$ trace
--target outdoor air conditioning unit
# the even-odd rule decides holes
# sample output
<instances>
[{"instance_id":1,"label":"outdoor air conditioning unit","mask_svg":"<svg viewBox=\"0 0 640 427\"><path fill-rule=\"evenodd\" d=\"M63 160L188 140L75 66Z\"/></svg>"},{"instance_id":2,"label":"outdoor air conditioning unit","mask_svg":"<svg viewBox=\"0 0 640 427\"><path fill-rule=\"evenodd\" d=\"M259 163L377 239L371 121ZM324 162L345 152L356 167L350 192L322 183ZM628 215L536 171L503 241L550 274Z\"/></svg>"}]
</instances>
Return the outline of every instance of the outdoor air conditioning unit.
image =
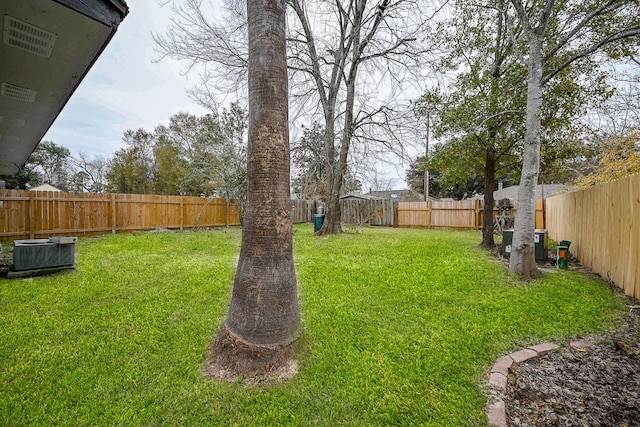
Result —
<instances>
[{"instance_id":1,"label":"outdoor air conditioning unit","mask_svg":"<svg viewBox=\"0 0 640 427\"><path fill-rule=\"evenodd\" d=\"M78 237L55 237L57 238L43 239L17 240L14 243L13 258L13 269L8 273L8 277L21 277L38 274L51 273L62 269L75 268L75 244Z\"/></svg>"}]
</instances>

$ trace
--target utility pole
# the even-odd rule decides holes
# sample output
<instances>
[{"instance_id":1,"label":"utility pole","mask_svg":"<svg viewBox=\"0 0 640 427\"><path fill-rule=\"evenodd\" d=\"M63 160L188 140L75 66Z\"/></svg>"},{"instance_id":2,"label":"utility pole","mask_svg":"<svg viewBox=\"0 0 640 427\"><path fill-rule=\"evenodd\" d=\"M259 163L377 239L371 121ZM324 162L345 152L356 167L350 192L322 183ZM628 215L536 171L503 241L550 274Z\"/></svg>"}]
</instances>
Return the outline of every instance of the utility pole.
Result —
<instances>
[{"instance_id":1,"label":"utility pole","mask_svg":"<svg viewBox=\"0 0 640 427\"><path fill-rule=\"evenodd\" d=\"M425 166L424 177L424 200L427 201L429 200L429 171L428 166ZM428 161L429 157L429 145L430 123L430 111L427 111L427 117L426 140L426 150L425 161Z\"/></svg>"}]
</instances>

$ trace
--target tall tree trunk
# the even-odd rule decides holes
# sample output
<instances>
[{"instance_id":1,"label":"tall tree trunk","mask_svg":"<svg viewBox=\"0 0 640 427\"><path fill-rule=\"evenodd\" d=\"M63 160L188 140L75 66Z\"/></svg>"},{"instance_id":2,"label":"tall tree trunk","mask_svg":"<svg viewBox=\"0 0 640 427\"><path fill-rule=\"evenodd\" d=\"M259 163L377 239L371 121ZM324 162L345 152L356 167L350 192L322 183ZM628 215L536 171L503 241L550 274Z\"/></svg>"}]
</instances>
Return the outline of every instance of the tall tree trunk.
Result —
<instances>
[{"instance_id":1,"label":"tall tree trunk","mask_svg":"<svg viewBox=\"0 0 640 427\"><path fill-rule=\"evenodd\" d=\"M485 181L484 190L483 235L481 246L491 250L495 248L494 231L494 196L496 165L497 160L496 155L496 139L498 132L498 126L493 118L488 123L488 128L485 153L484 175ZM503 14L500 12L496 12L496 20L497 26L494 55L492 67L492 78L489 96L490 104L490 114L492 115L497 113L501 107L498 102L499 90L499 82L502 77L500 65L504 59L503 54L503 40L504 36L503 27Z\"/></svg>"},{"instance_id":2,"label":"tall tree trunk","mask_svg":"<svg viewBox=\"0 0 640 427\"><path fill-rule=\"evenodd\" d=\"M355 79L348 79L346 83L347 87L347 93L343 134L341 140L340 149L336 164L335 154L335 150L331 150L331 156L327 158L333 159L331 168L327 168L327 180L329 193L328 206L328 214L322 227L318 234L324 235L329 234L336 234L342 232L341 221L340 197L344 181L344 177L347 171L348 154L353 133L353 111L355 99ZM352 73L355 78L357 65L352 66Z\"/></svg>"},{"instance_id":3,"label":"tall tree trunk","mask_svg":"<svg viewBox=\"0 0 640 427\"><path fill-rule=\"evenodd\" d=\"M327 167L327 174L332 177L328 180L329 192L328 209L329 213L324 224L318 234L336 234L342 232L341 219L340 197L346 172L351 139L353 135L353 120L357 71L362 52L361 37L361 27L366 0L354 1L355 11L352 24L353 48L351 52L351 65L345 78L346 92L343 133L341 140L340 149L336 163L335 145L331 145L333 149L328 154L328 158L331 163L331 172Z\"/></svg>"},{"instance_id":4,"label":"tall tree trunk","mask_svg":"<svg viewBox=\"0 0 640 427\"><path fill-rule=\"evenodd\" d=\"M249 134L247 178L248 182L246 213L243 223L242 245L235 277L232 297L226 320L212 347L207 373L213 376L251 378L257 375L285 374L290 371L293 363L291 346L299 324L296 277L292 249L292 224L290 208L290 175L288 117L288 87L285 42L285 22L286 0L248 0L249 55Z\"/></svg>"},{"instance_id":5,"label":"tall tree trunk","mask_svg":"<svg viewBox=\"0 0 640 427\"><path fill-rule=\"evenodd\" d=\"M540 158L540 143L541 121L543 60L542 53L542 40L544 32L533 30L529 37L528 82L526 113L526 129L525 133L523 166L518 195L518 201L509 267L510 272L515 273L524 278L532 278L540 275L535 262L534 240L535 230L535 189L538 181Z\"/></svg>"},{"instance_id":6,"label":"tall tree trunk","mask_svg":"<svg viewBox=\"0 0 640 427\"><path fill-rule=\"evenodd\" d=\"M340 196L338 192L337 197L333 195L335 191L336 180L333 187L329 192L329 196L327 202L325 217L322 228L316 233L319 235L338 234L343 232L341 225L341 215Z\"/></svg>"},{"instance_id":7,"label":"tall tree trunk","mask_svg":"<svg viewBox=\"0 0 640 427\"><path fill-rule=\"evenodd\" d=\"M485 169L484 173L485 177L484 197L483 227L482 232L483 236L481 246L488 249L495 249L494 230L494 215L493 211L494 207L494 197L493 193L495 185L495 173L496 157L495 148L493 145L489 145L486 149L485 154Z\"/></svg>"},{"instance_id":8,"label":"tall tree trunk","mask_svg":"<svg viewBox=\"0 0 640 427\"><path fill-rule=\"evenodd\" d=\"M317 234L322 235L342 233L341 220L340 195L340 190L342 179L336 166L335 140L333 119L326 118L327 125L325 129L325 149L326 157L325 162L327 193L325 216L323 225Z\"/></svg>"}]
</instances>

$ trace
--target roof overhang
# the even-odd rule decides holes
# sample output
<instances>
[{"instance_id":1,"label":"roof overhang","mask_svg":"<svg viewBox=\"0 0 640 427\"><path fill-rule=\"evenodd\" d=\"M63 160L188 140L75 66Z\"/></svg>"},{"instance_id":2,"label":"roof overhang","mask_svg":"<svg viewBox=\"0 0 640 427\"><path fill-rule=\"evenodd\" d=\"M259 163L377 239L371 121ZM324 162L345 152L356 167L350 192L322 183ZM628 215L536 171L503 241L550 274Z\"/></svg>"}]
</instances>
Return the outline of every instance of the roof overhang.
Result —
<instances>
[{"instance_id":1,"label":"roof overhang","mask_svg":"<svg viewBox=\"0 0 640 427\"><path fill-rule=\"evenodd\" d=\"M3 34L0 44L0 175L16 175L61 111L90 68L107 45L128 12L128 8L124 0L1 0L0 5L0 17Z\"/></svg>"}]
</instances>

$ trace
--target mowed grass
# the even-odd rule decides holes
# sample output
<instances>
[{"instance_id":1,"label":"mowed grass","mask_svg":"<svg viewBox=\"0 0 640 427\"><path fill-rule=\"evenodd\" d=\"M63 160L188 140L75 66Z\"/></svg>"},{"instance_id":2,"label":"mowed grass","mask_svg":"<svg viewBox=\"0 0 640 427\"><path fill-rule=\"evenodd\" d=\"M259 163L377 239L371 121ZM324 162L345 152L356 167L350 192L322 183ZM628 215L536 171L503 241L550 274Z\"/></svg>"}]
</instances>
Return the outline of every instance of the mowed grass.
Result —
<instances>
[{"instance_id":1,"label":"mowed grass","mask_svg":"<svg viewBox=\"0 0 640 427\"><path fill-rule=\"evenodd\" d=\"M278 385L257 387L217 382L201 375L207 350L226 314L240 242L240 229L193 232L133 234L81 239L77 246L78 270L54 276L28 279L0 280L0 426L42 425L295 426L355 426L392 425L473 426L486 424L483 388L487 370L496 358L521 346L611 329L624 314L624 299L607 284L575 272L548 274L543 279L524 286L508 276L503 267L478 247L479 233L378 228L367 228L341 236L313 237L311 224L295 227L295 253L304 332L299 341L299 374L292 380Z\"/></svg>"}]
</instances>

